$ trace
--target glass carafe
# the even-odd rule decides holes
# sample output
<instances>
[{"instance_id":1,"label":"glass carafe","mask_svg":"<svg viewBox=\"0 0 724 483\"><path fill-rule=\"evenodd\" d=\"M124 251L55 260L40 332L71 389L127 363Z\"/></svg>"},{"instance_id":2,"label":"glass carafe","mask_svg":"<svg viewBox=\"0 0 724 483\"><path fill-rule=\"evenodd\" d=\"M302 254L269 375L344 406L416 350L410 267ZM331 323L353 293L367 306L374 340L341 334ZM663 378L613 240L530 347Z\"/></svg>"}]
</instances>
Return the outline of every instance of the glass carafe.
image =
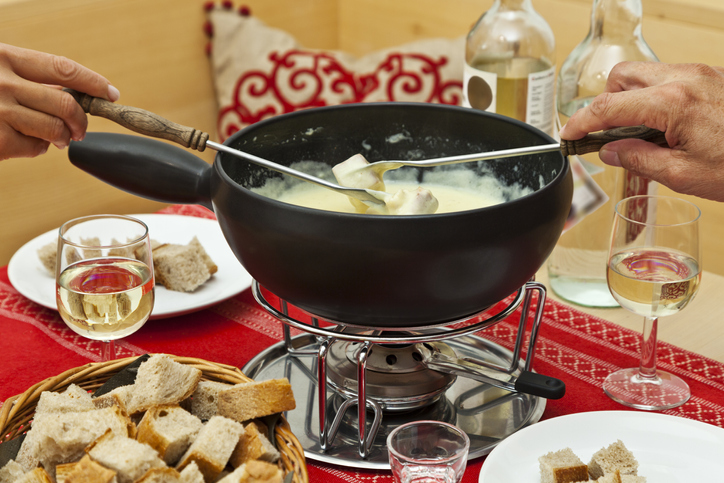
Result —
<instances>
[{"instance_id":1,"label":"glass carafe","mask_svg":"<svg viewBox=\"0 0 724 483\"><path fill-rule=\"evenodd\" d=\"M618 305L609 292L606 281L606 258L616 202L625 197L635 195L654 194L656 187L655 183L631 174L625 170L604 165L595 153L571 161L580 164L605 194L601 199L606 201L563 234L548 261L547 266L551 287L556 294L567 300L584 306L597 307L614 307ZM562 125L579 109L588 105L598 93L603 93L610 70L618 63L624 61L659 61L642 36L642 0L593 0L590 33L571 53L563 63L558 77L557 90L557 108ZM574 203L586 203L579 198L574 193Z\"/></svg>"}]
</instances>

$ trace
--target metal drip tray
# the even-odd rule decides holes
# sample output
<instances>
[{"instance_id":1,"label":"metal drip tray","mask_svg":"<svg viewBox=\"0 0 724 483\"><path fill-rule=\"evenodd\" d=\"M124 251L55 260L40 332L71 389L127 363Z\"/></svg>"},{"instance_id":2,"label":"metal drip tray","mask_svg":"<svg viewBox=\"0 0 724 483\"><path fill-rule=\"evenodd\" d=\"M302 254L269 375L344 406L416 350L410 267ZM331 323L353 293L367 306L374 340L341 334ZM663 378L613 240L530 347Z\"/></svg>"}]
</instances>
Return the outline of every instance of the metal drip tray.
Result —
<instances>
[{"instance_id":1,"label":"metal drip tray","mask_svg":"<svg viewBox=\"0 0 724 483\"><path fill-rule=\"evenodd\" d=\"M458 377L435 403L407 411L383 412L380 426L371 444L367 458L361 458L357 450L358 420L356 407L348 409L341 415L339 429L325 451L320 447L317 378L318 359L314 353L318 338L310 334L303 334L290 340L294 351L308 351L308 355L290 354L284 342L276 344L256 356L242 369L246 375L257 380L287 377L291 381L297 405L296 409L285 414L292 430L304 448L306 457L312 460L355 468L390 469L385 443L388 433L399 425L412 420L433 419L446 421L461 428L469 435L471 442L469 457L474 458L488 454L499 442L524 427L539 421L545 408L546 399L526 394L508 392L468 378ZM480 359L498 366L509 366L513 360L512 352L494 343L475 335L463 335L445 341L460 357ZM348 396L330 390L325 409L326 419L332 421Z\"/></svg>"}]
</instances>

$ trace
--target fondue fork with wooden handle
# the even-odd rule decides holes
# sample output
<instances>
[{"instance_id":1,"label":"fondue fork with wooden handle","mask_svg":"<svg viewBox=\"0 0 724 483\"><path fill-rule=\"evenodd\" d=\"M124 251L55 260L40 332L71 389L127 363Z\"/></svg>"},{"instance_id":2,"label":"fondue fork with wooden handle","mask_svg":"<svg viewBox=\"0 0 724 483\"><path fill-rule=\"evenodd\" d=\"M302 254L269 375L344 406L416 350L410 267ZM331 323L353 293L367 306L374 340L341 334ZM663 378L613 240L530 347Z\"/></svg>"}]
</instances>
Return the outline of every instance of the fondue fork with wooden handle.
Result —
<instances>
[{"instance_id":1,"label":"fondue fork with wooden handle","mask_svg":"<svg viewBox=\"0 0 724 483\"><path fill-rule=\"evenodd\" d=\"M587 135L582 139L571 141L563 140L559 143L555 143L502 150L411 161L397 160L385 160L371 163L354 171L358 173L365 170L374 171L380 178L387 171L403 167L430 167L505 158L526 155L560 151L564 156L585 154L599 151L606 144L613 141L624 139L639 139L654 143L660 146L668 147L664 132L642 126L632 126L615 128Z\"/></svg>"},{"instance_id":2,"label":"fondue fork with wooden handle","mask_svg":"<svg viewBox=\"0 0 724 483\"><path fill-rule=\"evenodd\" d=\"M390 196L388 193L369 189L352 188L341 186L308 174L225 145L210 141L208 133L172 122L154 113L138 108L116 104L101 98L94 97L67 88L63 90L70 93L81 106L86 113L108 119L130 130L147 136L169 140L188 148L203 152L207 146L217 151L221 151L275 171L306 181L357 199L371 207L378 207L386 205L385 199Z\"/></svg>"}]
</instances>

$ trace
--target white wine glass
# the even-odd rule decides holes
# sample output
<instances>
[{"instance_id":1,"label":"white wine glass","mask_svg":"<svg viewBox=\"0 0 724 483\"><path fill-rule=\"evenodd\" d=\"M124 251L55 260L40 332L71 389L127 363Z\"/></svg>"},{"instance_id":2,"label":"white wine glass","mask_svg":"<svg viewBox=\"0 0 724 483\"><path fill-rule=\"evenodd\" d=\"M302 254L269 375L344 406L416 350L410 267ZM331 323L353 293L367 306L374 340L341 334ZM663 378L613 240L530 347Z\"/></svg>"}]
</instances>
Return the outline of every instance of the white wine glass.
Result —
<instances>
[{"instance_id":1,"label":"white wine glass","mask_svg":"<svg viewBox=\"0 0 724 483\"><path fill-rule=\"evenodd\" d=\"M102 342L102 361L115 359L115 340L125 337L139 330L149 318L154 304L154 283L152 255L148 228L143 222L131 217L119 215L93 215L68 221L60 227L59 233L56 268L56 302L61 317L72 330L84 337Z\"/></svg>"},{"instance_id":2,"label":"white wine glass","mask_svg":"<svg viewBox=\"0 0 724 483\"><path fill-rule=\"evenodd\" d=\"M693 299L699 288L701 277L701 253L699 237L700 208L686 200L665 196L634 196L622 200L616 205L607 272L607 282L612 295L622 307L644 317L640 367L616 371L607 377L603 386L605 393L614 400L629 407L648 410L661 410L676 407L686 402L691 395L688 385L678 376L656 369L657 318L678 313Z\"/></svg>"}]
</instances>

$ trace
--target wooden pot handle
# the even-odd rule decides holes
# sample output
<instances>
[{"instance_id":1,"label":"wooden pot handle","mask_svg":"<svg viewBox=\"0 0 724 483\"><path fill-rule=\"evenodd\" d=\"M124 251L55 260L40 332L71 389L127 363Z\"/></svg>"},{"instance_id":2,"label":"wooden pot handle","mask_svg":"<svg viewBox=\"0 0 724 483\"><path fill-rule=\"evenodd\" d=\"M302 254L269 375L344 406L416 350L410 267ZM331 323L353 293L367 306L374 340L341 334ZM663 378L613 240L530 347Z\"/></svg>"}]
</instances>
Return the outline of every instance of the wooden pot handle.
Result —
<instances>
[{"instance_id":1,"label":"wooden pot handle","mask_svg":"<svg viewBox=\"0 0 724 483\"><path fill-rule=\"evenodd\" d=\"M561 151L564 156L576 155L580 155L599 151L606 144L613 141L624 139L639 139L654 143L663 147L668 147L664 132L654 129L649 128L643 126L620 127L586 135L583 139L570 141L564 140L561 141Z\"/></svg>"},{"instance_id":2,"label":"wooden pot handle","mask_svg":"<svg viewBox=\"0 0 724 483\"><path fill-rule=\"evenodd\" d=\"M164 139L177 143L185 147L201 151L205 150L209 134L190 127L177 124L149 111L133 107L117 104L101 98L97 98L71 89L63 89L72 95L86 113L108 119L132 131L152 137Z\"/></svg>"}]
</instances>

